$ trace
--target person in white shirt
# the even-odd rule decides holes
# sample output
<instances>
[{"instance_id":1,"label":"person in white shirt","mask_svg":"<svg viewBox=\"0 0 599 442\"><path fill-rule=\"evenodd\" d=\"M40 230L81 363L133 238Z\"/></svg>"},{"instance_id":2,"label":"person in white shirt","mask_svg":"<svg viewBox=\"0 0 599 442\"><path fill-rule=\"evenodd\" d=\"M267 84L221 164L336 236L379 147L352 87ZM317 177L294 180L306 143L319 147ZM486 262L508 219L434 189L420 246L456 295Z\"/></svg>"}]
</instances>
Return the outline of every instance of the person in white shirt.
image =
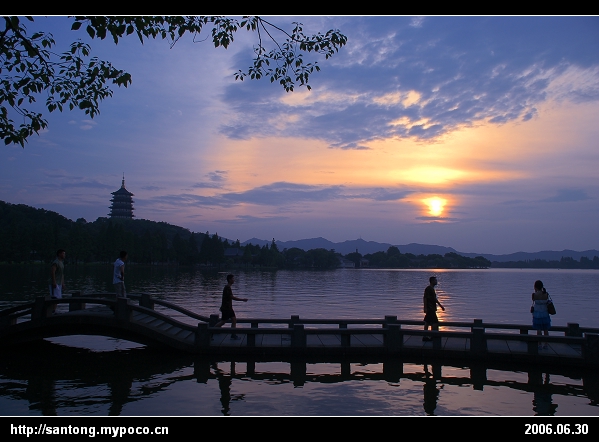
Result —
<instances>
[{"instance_id":1,"label":"person in white shirt","mask_svg":"<svg viewBox=\"0 0 599 442\"><path fill-rule=\"evenodd\" d=\"M116 297L126 297L126 294L124 280L124 268L128 255L126 251L121 251L118 259L114 262L113 283L115 289Z\"/></svg>"}]
</instances>

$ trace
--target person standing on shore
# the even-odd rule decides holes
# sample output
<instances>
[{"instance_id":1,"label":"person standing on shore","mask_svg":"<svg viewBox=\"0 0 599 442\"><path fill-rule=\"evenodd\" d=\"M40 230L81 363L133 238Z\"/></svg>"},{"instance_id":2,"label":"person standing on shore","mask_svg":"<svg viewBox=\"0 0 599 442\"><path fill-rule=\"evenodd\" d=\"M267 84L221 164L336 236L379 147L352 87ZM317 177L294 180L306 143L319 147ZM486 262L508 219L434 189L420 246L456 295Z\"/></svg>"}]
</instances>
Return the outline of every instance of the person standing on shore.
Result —
<instances>
[{"instance_id":1,"label":"person standing on shore","mask_svg":"<svg viewBox=\"0 0 599 442\"><path fill-rule=\"evenodd\" d=\"M128 254L126 251L121 251L118 259L114 262L113 269L113 284L115 288L116 297L126 297L126 293L124 281L124 271L125 261L127 260Z\"/></svg>"},{"instance_id":2,"label":"person standing on shore","mask_svg":"<svg viewBox=\"0 0 599 442\"><path fill-rule=\"evenodd\" d=\"M230 274L226 276L227 281L227 285L223 288L222 300L220 309L222 313L222 317L220 321L214 327L222 327L227 321L231 320L232 323L231 328L234 329L236 328L236 318L235 313L233 309L232 302L234 300L246 302L249 300L246 298L241 298L234 296L232 290L232 286L235 280L234 275ZM235 340L240 339L233 331L231 339Z\"/></svg>"},{"instance_id":3,"label":"person standing on shore","mask_svg":"<svg viewBox=\"0 0 599 442\"><path fill-rule=\"evenodd\" d=\"M62 294L65 289L64 278L64 261L66 254L65 249L59 249L56 254L56 258L51 265L51 279L49 288L50 290L51 299L62 299ZM56 309L56 303L53 307L53 313Z\"/></svg>"},{"instance_id":4,"label":"person standing on shore","mask_svg":"<svg viewBox=\"0 0 599 442\"><path fill-rule=\"evenodd\" d=\"M437 306L438 304L444 312L446 310L438 300L435 290L435 287L438 283L436 277L433 276L429 278L429 285L425 289L423 298L425 318L424 319L424 330L427 331L430 325L431 330L438 330L438 323L439 321L436 314ZM421 339L424 341L430 341L431 337L425 336Z\"/></svg>"}]
</instances>

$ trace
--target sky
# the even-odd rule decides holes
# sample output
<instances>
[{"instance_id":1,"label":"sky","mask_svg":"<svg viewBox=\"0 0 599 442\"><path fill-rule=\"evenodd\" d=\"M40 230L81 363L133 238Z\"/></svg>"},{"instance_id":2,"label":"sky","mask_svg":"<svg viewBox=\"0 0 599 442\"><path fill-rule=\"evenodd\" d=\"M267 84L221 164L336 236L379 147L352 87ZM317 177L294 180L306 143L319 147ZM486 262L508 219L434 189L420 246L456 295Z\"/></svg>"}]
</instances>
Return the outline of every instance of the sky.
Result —
<instances>
[{"instance_id":1,"label":"sky","mask_svg":"<svg viewBox=\"0 0 599 442\"><path fill-rule=\"evenodd\" d=\"M348 37L347 44L330 59L308 54L305 61L316 61L321 69L310 77L311 90L301 86L287 93L280 85L263 80L236 81L233 74L250 66L257 34L241 30L227 49L214 47L207 36L182 38L173 47L163 40L141 42L133 35L115 44L110 40L90 40L83 31L70 31L71 21L65 17L36 17L34 23L24 22L30 32L41 30L53 33L57 52L64 52L76 38L92 44L92 54L132 74L132 84L126 88L113 87L113 96L100 103L100 114L92 119L79 110L47 114L49 126L24 145L1 146L0 200L55 211L73 220L81 217L89 221L108 216L111 194L119 188L124 173L127 189L134 194L135 218L161 221L243 242L251 238L286 241L322 237L334 242L357 239L395 244L421 243L448 246L462 252L504 254L523 251L599 249L599 17L555 16L492 17L428 16L285 16L264 18L288 31L299 21L308 35L337 28Z\"/></svg>"}]
</instances>

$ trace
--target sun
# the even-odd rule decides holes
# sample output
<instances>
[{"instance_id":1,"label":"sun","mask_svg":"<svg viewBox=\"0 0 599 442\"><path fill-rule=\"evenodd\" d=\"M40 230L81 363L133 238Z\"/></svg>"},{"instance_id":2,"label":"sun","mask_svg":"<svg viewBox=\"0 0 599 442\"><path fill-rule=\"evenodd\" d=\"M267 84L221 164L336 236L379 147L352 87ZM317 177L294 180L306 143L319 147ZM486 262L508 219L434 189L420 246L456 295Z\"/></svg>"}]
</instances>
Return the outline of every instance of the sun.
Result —
<instances>
[{"instance_id":1,"label":"sun","mask_svg":"<svg viewBox=\"0 0 599 442\"><path fill-rule=\"evenodd\" d=\"M433 197L422 200L428 207L429 214L436 217L441 216L443 213L445 205L448 202L445 199L437 197Z\"/></svg>"}]
</instances>

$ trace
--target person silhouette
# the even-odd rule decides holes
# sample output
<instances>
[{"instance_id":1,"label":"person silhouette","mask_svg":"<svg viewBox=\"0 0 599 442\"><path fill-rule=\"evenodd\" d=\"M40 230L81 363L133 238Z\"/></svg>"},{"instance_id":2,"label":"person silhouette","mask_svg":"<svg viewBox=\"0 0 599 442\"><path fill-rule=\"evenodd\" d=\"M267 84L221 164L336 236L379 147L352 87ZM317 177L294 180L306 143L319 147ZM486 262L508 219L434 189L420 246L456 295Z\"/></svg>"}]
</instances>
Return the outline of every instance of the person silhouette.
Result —
<instances>
[{"instance_id":1,"label":"person silhouette","mask_svg":"<svg viewBox=\"0 0 599 442\"><path fill-rule=\"evenodd\" d=\"M235 281L234 275L230 274L227 277L227 285L223 288L222 300L220 309L222 313L222 318L214 327L221 327L231 319L233 332L230 338L234 340L241 339L235 334L234 330L236 327L236 317L232 303L233 300L247 302L248 298L242 298L234 296L232 290L232 286Z\"/></svg>"},{"instance_id":2,"label":"person silhouette","mask_svg":"<svg viewBox=\"0 0 599 442\"><path fill-rule=\"evenodd\" d=\"M435 290L435 286L438 284L436 276L431 276L429 279L429 285L425 289L423 298L425 318L424 319L424 330L427 331L430 325L431 330L438 330L438 325L439 321L436 314L437 306L438 304L444 312L446 310L438 300ZM422 341L429 341L432 339L428 336L423 336Z\"/></svg>"}]
</instances>

